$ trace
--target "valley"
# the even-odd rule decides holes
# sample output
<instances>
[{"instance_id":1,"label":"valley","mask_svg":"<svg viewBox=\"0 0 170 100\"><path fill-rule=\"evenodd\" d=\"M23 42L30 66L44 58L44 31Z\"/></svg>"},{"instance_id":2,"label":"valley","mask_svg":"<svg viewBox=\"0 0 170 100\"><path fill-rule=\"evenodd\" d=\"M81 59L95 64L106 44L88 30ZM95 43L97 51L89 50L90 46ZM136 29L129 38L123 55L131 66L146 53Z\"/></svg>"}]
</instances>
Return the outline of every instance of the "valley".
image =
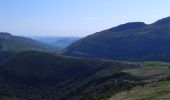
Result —
<instances>
[{"instance_id":1,"label":"valley","mask_svg":"<svg viewBox=\"0 0 170 100\"><path fill-rule=\"evenodd\" d=\"M119 26L93 34L83 38L74 38L70 37L66 38L51 38L53 37L31 39L26 37L16 36L6 32L0 32L0 100L170 100L170 95L169 89L170 85L170 61L169 34L170 18L168 17L157 21L154 23L149 25L142 22L136 22L119 25Z\"/></svg>"}]
</instances>

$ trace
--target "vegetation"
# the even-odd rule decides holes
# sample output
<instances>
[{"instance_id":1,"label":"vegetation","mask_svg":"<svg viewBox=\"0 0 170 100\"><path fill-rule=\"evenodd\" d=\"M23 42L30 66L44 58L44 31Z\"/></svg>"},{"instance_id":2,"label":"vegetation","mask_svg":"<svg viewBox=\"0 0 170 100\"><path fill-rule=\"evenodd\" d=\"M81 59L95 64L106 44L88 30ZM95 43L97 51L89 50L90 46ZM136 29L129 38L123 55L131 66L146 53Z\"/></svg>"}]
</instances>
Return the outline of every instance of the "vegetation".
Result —
<instances>
[{"instance_id":1,"label":"vegetation","mask_svg":"<svg viewBox=\"0 0 170 100\"><path fill-rule=\"evenodd\" d=\"M10 100L18 99L25 100L83 100L98 100L106 98L116 93L121 91L128 90L137 85L142 84L139 78L131 75L127 73L122 72L122 70L134 69L140 67L139 63L120 62L116 62L104 60L95 59L81 58L77 58L58 56L49 53L35 52L24 52L16 55L5 62L0 66L0 99L6 98Z\"/></svg>"},{"instance_id":2,"label":"vegetation","mask_svg":"<svg viewBox=\"0 0 170 100\"><path fill-rule=\"evenodd\" d=\"M170 98L170 81L161 81L163 82L158 82L146 85L147 86L142 87L140 86L136 87L133 89L129 91L119 93L108 100L169 100Z\"/></svg>"},{"instance_id":3,"label":"vegetation","mask_svg":"<svg viewBox=\"0 0 170 100\"><path fill-rule=\"evenodd\" d=\"M82 56L87 57L85 58L64 56L51 53L55 49L47 45L28 38L14 36L8 33L0 33L0 100L106 100L110 98L109 100L153 100L158 99L169 100L170 74L170 52L169 43L170 33L169 35L170 18L166 18L149 25L141 22L129 23L96 33L85 38L81 39L74 43L65 50L65 55ZM126 61L113 61L107 59L122 60ZM66 44L72 41L65 41ZM137 62L128 62L130 61L139 61ZM63 43L63 39L59 42Z\"/></svg>"},{"instance_id":4,"label":"vegetation","mask_svg":"<svg viewBox=\"0 0 170 100\"><path fill-rule=\"evenodd\" d=\"M170 61L170 48L169 46L170 42L169 37L170 39L170 27L169 29L170 23L170 17L159 20L153 24L147 25L141 22L129 23L121 25L118 26L110 29L99 32L96 33L88 36L75 42L69 46L64 54L66 55L77 56L92 57L97 58L101 58L117 60L134 61Z\"/></svg>"},{"instance_id":5,"label":"vegetation","mask_svg":"<svg viewBox=\"0 0 170 100\"><path fill-rule=\"evenodd\" d=\"M49 46L40 42L27 38L23 37L15 36L11 35L10 33L0 32L0 62L4 61L6 59L16 53L24 51L36 51L51 52L57 51L55 47L55 51L54 48L51 46Z\"/></svg>"},{"instance_id":6,"label":"vegetation","mask_svg":"<svg viewBox=\"0 0 170 100\"><path fill-rule=\"evenodd\" d=\"M42 43L28 38L16 36L11 35L10 33L6 33L0 32L0 51L11 52L16 52L29 51L33 50L38 51L50 51L52 48L47 45L46 45Z\"/></svg>"},{"instance_id":7,"label":"vegetation","mask_svg":"<svg viewBox=\"0 0 170 100\"><path fill-rule=\"evenodd\" d=\"M158 98L157 94L161 92L160 97L168 96L169 92L164 88L169 86L169 81L162 81L164 80L168 80L170 75L169 64L168 62L124 62L107 60L97 59L83 58L62 56L56 55L49 53L38 52L34 51L30 52L22 52L17 54L1 64L0 67L0 99L3 100L65 100L104 100L110 98L114 100L120 100L116 98L123 100L127 97L127 100L148 100ZM135 94L136 91L145 91L143 92L139 92ZM137 97L139 99L131 99ZM149 91L151 93L144 93Z\"/></svg>"},{"instance_id":8,"label":"vegetation","mask_svg":"<svg viewBox=\"0 0 170 100\"><path fill-rule=\"evenodd\" d=\"M126 70L123 71L137 77L141 77L143 82L144 80L145 82L149 83L142 86L137 86L131 90L126 91L118 93L115 95L114 95L109 99L107 100L169 100L170 98L170 80L169 82L170 76L170 71L169 66L170 68L170 63L166 62L158 62L153 61L149 62L143 62L145 67L141 68L138 68Z\"/></svg>"},{"instance_id":9,"label":"vegetation","mask_svg":"<svg viewBox=\"0 0 170 100\"><path fill-rule=\"evenodd\" d=\"M144 62L144 64L148 66L159 67L170 67L170 63L169 62L165 62L155 61L147 61L149 62Z\"/></svg>"}]
</instances>

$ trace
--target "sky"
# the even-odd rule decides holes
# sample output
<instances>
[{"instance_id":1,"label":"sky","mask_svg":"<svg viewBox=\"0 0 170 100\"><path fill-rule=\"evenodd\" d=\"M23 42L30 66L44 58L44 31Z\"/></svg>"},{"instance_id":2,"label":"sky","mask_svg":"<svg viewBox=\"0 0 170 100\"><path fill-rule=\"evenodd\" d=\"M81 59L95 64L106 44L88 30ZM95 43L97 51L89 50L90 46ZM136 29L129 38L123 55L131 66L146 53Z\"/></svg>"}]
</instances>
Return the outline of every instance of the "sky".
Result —
<instances>
[{"instance_id":1,"label":"sky","mask_svg":"<svg viewBox=\"0 0 170 100\"><path fill-rule=\"evenodd\" d=\"M157 20L166 17L170 16L170 0L0 0L0 30L2 32L9 32L16 35L33 36L84 36L106 29L117 26L117 25L129 22L134 22L138 21L147 23L148 24L152 23Z\"/></svg>"}]
</instances>

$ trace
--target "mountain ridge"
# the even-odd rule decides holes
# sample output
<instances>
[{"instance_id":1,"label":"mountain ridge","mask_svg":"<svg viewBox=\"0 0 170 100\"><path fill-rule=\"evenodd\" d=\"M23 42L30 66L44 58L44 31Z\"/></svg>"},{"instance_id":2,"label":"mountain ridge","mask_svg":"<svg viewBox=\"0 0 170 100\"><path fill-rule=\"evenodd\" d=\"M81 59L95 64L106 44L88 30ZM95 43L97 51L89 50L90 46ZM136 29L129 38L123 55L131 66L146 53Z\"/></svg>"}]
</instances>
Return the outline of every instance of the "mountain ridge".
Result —
<instances>
[{"instance_id":1,"label":"mountain ridge","mask_svg":"<svg viewBox=\"0 0 170 100\"><path fill-rule=\"evenodd\" d=\"M113 29L119 28L121 25L110 29L95 33L77 41L70 45L66 50L65 55L78 56L90 57L99 58L109 59L118 60L134 60L138 61L143 60L153 60L170 61L170 49L168 45L170 42L169 40L170 36L170 18L168 17L163 19L162 19L152 24L147 25L143 24L142 29L141 27L136 29L132 27L132 29L128 27L130 26L131 27L131 24L124 24L122 25L125 27L125 31L123 27L122 31L110 31ZM136 25L132 25L133 26L136 27ZM159 25L157 24L162 23Z\"/></svg>"},{"instance_id":2,"label":"mountain ridge","mask_svg":"<svg viewBox=\"0 0 170 100\"><path fill-rule=\"evenodd\" d=\"M0 32L0 41L1 49L2 51L17 52L31 50L45 50L46 46L45 48L45 44L42 43L32 39L24 37L12 35L12 34L5 32Z\"/></svg>"}]
</instances>

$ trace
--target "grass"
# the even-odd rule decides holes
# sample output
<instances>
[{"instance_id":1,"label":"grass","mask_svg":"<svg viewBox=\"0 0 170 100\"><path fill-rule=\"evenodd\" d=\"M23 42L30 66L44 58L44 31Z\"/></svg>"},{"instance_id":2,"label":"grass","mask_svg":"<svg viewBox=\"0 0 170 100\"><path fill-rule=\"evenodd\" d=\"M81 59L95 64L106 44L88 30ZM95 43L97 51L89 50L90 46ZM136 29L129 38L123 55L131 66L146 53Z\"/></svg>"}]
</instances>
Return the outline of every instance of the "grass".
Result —
<instances>
[{"instance_id":1,"label":"grass","mask_svg":"<svg viewBox=\"0 0 170 100\"><path fill-rule=\"evenodd\" d=\"M142 87L143 86L138 86L132 89L133 90L125 91L115 95L111 98L108 100L170 100L170 81L159 81L159 80L168 78L169 76L170 78L170 71L169 66L170 68L170 63L168 62L159 62L151 61L149 62L144 62L143 61L144 67L137 68L133 69L124 70L123 72L125 72L133 75L136 76L144 78L143 82L144 81L150 82L150 84L148 84Z\"/></svg>"},{"instance_id":2,"label":"grass","mask_svg":"<svg viewBox=\"0 0 170 100\"><path fill-rule=\"evenodd\" d=\"M142 77L144 80L145 81L150 82L157 81L163 79L167 79L165 78L170 77L170 70L169 66L170 68L170 63L168 62L159 62L151 61L149 62L143 62L144 66L139 68L125 70L122 72L125 72L138 77Z\"/></svg>"},{"instance_id":3,"label":"grass","mask_svg":"<svg viewBox=\"0 0 170 100\"><path fill-rule=\"evenodd\" d=\"M170 100L170 81L163 81L161 82L157 82L150 84L147 85L143 87L136 87L133 89L132 90L123 92L113 96L113 97L108 100Z\"/></svg>"},{"instance_id":4,"label":"grass","mask_svg":"<svg viewBox=\"0 0 170 100\"><path fill-rule=\"evenodd\" d=\"M156 67L169 67L170 65L170 63L168 62L162 62L154 61L150 61L148 62L144 62L143 61L144 65Z\"/></svg>"}]
</instances>

